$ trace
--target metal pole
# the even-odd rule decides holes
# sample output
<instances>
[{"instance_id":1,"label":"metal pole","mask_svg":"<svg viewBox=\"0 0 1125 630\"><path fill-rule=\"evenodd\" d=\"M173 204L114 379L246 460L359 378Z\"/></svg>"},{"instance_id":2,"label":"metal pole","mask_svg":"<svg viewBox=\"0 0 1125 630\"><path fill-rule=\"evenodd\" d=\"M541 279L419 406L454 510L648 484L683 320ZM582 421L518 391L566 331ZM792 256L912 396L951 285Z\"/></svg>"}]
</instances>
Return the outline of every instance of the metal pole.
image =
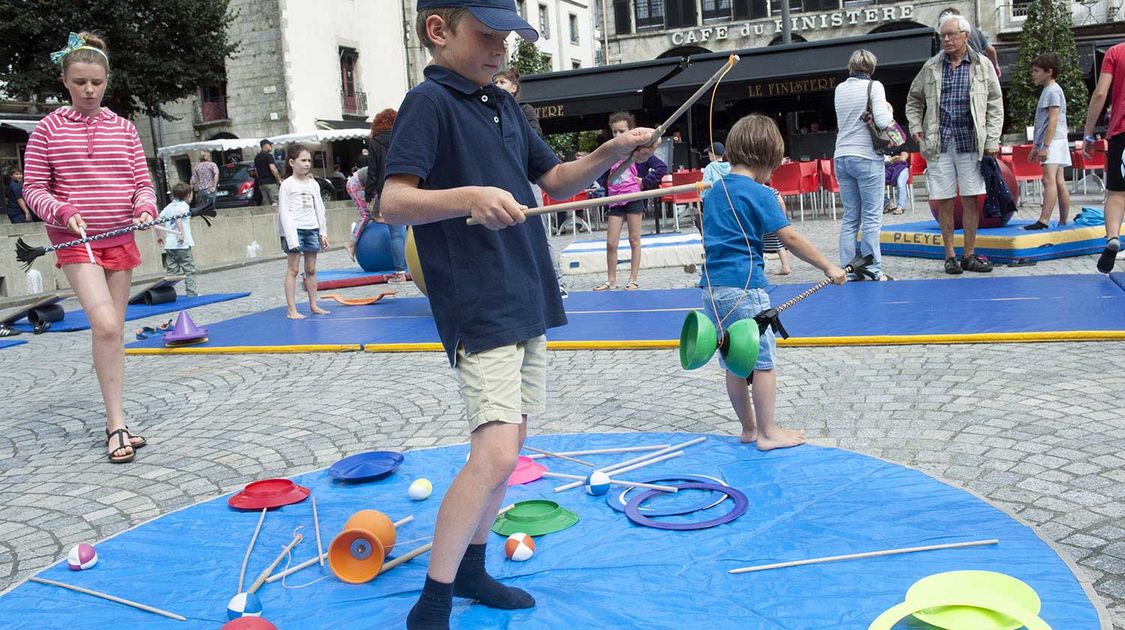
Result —
<instances>
[{"instance_id":1,"label":"metal pole","mask_svg":"<svg viewBox=\"0 0 1125 630\"><path fill-rule=\"evenodd\" d=\"M782 44L790 44L792 41L790 14L790 0L774 0L781 2L782 40Z\"/></svg>"}]
</instances>

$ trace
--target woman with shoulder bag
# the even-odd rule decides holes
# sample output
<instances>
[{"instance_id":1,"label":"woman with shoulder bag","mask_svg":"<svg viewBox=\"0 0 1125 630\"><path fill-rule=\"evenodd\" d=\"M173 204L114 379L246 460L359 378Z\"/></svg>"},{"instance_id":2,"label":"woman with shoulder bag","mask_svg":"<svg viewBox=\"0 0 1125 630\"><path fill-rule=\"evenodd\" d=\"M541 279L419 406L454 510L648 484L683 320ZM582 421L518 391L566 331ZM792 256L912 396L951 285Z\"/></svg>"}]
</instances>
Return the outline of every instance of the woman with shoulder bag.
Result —
<instances>
[{"instance_id":1,"label":"woman with shoulder bag","mask_svg":"<svg viewBox=\"0 0 1125 630\"><path fill-rule=\"evenodd\" d=\"M888 108L883 85L871 78L876 66L876 56L868 50L860 49L853 53L848 64L849 78L836 87L834 98L838 129L834 157L835 174L838 181L843 209L839 254L842 267L855 256L857 233L861 235L859 253L872 255L874 261L868 268L881 280L886 278L882 272L879 240L881 227L885 176L883 156L875 150L873 134L867 121L871 121L877 130L884 130L893 125L893 118Z\"/></svg>"}]
</instances>

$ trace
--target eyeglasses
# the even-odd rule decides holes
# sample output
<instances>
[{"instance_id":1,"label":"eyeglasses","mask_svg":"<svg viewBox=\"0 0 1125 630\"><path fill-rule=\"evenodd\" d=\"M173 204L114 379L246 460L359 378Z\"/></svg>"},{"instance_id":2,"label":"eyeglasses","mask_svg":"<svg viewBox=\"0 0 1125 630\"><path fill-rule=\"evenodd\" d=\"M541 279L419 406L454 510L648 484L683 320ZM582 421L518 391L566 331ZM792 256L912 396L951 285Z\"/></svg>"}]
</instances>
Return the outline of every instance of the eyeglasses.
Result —
<instances>
[{"instance_id":1,"label":"eyeglasses","mask_svg":"<svg viewBox=\"0 0 1125 630\"><path fill-rule=\"evenodd\" d=\"M951 40L964 33L966 33L969 31L960 31L952 33L941 33L940 36L942 40Z\"/></svg>"}]
</instances>

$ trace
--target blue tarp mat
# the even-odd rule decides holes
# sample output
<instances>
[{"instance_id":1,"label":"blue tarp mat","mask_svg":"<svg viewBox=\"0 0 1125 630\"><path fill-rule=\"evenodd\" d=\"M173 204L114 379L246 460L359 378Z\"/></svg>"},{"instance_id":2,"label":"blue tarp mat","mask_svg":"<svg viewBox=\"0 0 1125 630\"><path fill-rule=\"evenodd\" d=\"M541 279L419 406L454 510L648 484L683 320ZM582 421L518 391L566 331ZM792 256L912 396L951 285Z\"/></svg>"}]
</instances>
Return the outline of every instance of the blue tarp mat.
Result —
<instances>
[{"instance_id":1,"label":"blue tarp mat","mask_svg":"<svg viewBox=\"0 0 1125 630\"><path fill-rule=\"evenodd\" d=\"M1030 584L1042 599L1041 618L1059 630L1099 628L1097 611L1063 560L1030 529L985 502L916 471L843 450L806 446L764 454L729 437L710 437L681 456L626 475L628 479L685 473L717 476L749 495L750 510L731 524L694 532L671 532L637 526L582 489L553 493L557 480L541 480L509 489L506 502L544 497L579 513L580 521L570 529L537 538L535 557L521 564L502 559L503 536L491 536L487 559L488 571L506 584L526 589L538 600L534 609L502 612L455 599L453 628L681 628L688 619L712 629L862 629L881 612L901 601L911 583L937 572L974 569L1004 572ZM240 565L259 514L231 510L221 497L162 517L96 545L100 561L91 571L71 572L61 563L42 572L40 576L124 597L189 617L186 624L42 584L26 583L0 598L0 619L20 620L20 627L41 629L146 628L217 628L236 589ZM287 578L290 587L316 581L305 588L287 589L278 581L259 590L266 618L284 630L335 628L400 628L424 581L426 555L362 585L348 585L315 566ZM416 519L399 530L398 554L419 545L432 533L440 499L466 458L467 444L406 453L403 465L388 478L367 484L347 485L333 482L325 469L295 477L315 495L325 544L340 531L348 516L361 509L379 509L395 520L412 513ZM247 585L276 555L300 525L307 538L293 551L293 564L315 556L311 505L308 501L269 512L246 570ZM998 538L1000 545L928 552L732 575L726 570L751 565L901 547L969 541ZM531 437L528 444L553 451L682 442L692 435L642 433ZM421 503L407 499L408 484L422 475L434 482L434 496ZM679 517L697 521L723 513L732 505L726 502L702 514ZM567 462L550 463L552 470L582 474L586 470ZM603 466L631 455L589 455L590 460ZM700 493L686 491L668 501L698 501Z\"/></svg>"},{"instance_id":2,"label":"blue tarp mat","mask_svg":"<svg viewBox=\"0 0 1125 630\"><path fill-rule=\"evenodd\" d=\"M1080 225L1072 223L1065 226L1052 222L1050 230L1028 231L1021 228L1034 222L1030 220L1013 220L1003 227L979 229L975 252L995 262L1006 263L1022 258L1040 261L1100 253L1105 245L1104 227ZM881 230L881 251L883 255L901 256L944 260L944 249L941 243L941 232L936 220L923 221L883 226ZM959 256L963 253L962 246L955 249ZM963 230L955 230L955 234L961 235Z\"/></svg>"},{"instance_id":3,"label":"blue tarp mat","mask_svg":"<svg viewBox=\"0 0 1125 630\"><path fill-rule=\"evenodd\" d=\"M1125 273L1108 276L1093 274L1025 277L962 278L850 283L842 287L829 286L782 314L782 322L793 338L883 336L1125 330ZM438 338L426 298L393 298L368 306L348 307L323 301L333 314L294 321L286 319L283 307L208 325L210 342L197 347L434 343ZM569 325L547 331L550 341L677 341L686 311L702 307L702 291L689 289L573 293L566 303ZM810 284L770 286L771 303L777 305L807 289ZM159 348L164 344L155 338L127 345L131 348Z\"/></svg>"},{"instance_id":4,"label":"blue tarp mat","mask_svg":"<svg viewBox=\"0 0 1125 630\"><path fill-rule=\"evenodd\" d=\"M140 304L127 306L125 321L133 320L166 313L176 312L210 304L241 298L251 294L247 292L239 293L225 293L193 296L179 295L175 301L151 306ZM49 332L67 332L85 330L90 328L89 321L84 311L80 310L68 311L63 320L52 324ZM34 327L25 320L14 327L23 331L32 331Z\"/></svg>"},{"instance_id":5,"label":"blue tarp mat","mask_svg":"<svg viewBox=\"0 0 1125 630\"><path fill-rule=\"evenodd\" d=\"M17 340L5 339L0 341L0 349L16 346L27 343L25 340Z\"/></svg>"}]
</instances>

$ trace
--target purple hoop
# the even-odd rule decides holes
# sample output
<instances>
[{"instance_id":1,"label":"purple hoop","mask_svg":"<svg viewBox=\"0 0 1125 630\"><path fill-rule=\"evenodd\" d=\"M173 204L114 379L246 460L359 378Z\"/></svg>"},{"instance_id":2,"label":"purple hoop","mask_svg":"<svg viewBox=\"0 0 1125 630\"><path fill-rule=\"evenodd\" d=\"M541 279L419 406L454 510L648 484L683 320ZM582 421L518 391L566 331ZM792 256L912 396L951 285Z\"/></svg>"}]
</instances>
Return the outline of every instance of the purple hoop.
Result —
<instances>
[{"instance_id":1,"label":"purple hoop","mask_svg":"<svg viewBox=\"0 0 1125 630\"><path fill-rule=\"evenodd\" d=\"M727 513L713 520L694 523L668 523L654 520L640 513L639 507L645 501L663 492L659 490L649 490L631 499L625 508L625 514L635 524L664 530L687 531L706 529L730 522L738 518L748 510L749 501L745 494L736 488L710 483L688 483L678 485L678 489L695 489L716 491L728 495L734 502L734 507Z\"/></svg>"},{"instance_id":2,"label":"purple hoop","mask_svg":"<svg viewBox=\"0 0 1125 630\"><path fill-rule=\"evenodd\" d=\"M728 495L723 494L717 500L713 500L708 496L705 501L693 506L683 507L672 507L660 509L652 508L639 509L640 512L650 517L681 515L708 509L717 505L728 499ZM674 477L656 477L649 479L642 479L641 483L675 485L667 482L700 482L705 483L712 482L727 485L717 478L701 475L684 474ZM611 492L606 494L606 503L615 510L624 513L627 502L625 498L630 492L638 488L623 488L621 493Z\"/></svg>"}]
</instances>

